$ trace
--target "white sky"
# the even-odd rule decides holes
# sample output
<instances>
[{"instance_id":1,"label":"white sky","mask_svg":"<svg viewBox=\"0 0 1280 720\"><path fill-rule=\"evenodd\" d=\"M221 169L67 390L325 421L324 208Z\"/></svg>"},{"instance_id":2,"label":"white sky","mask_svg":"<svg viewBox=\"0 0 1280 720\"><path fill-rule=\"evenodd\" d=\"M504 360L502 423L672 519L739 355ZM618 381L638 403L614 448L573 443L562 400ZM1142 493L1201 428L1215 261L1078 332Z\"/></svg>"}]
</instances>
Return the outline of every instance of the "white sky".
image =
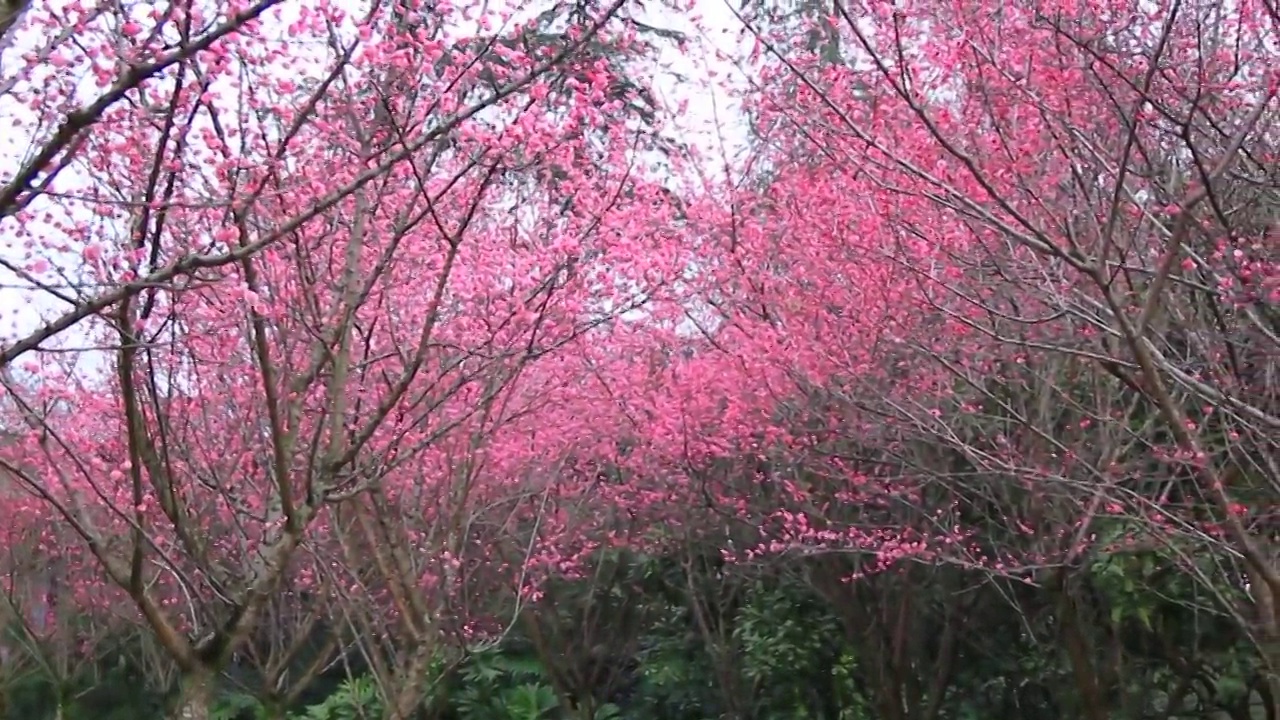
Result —
<instances>
[{"instance_id":1,"label":"white sky","mask_svg":"<svg viewBox=\"0 0 1280 720\"><path fill-rule=\"evenodd\" d=\"M729 85L741 87L737 71L727 57L740 56L738 22L726 0L692 0L694 12L682 15L656 5L660 12L631 12L638 20L655 27L680 31L690 38L683 53L672 44L665 44L647 79L666 108L669 133L698 149L706 160L705 172L723 174L722 147L734 158L745 145L747 135L731 93L723 91ZM20 55L33 49L32 33L14 32L0 44L0 125L6 132L0 136L0 184L13 176L30 147L30 138L12 129L31 114L7 92L16 69L24 65ZM0 267L0 343L6 343L27 334L68 306ZM0 219L0 258L22 266L31 260L21 238L16 237L15 219ZM73 273L79 261L79 252L62 258L45 257L53 264L40 275L44 281L54 277L59 266ZM59 177L58 188L64 191L88 187L88 179L69 170ZM57 346L82 347L84 338L73 330L58 338ZM281 31L299 2L285 0ZM35 7L64 5L60 0L36 0ZM96 97L95 89L81 87L83 102ZM50 207L48 199L38 199L32 208ZM531 15L546 7L540 4L519 15ZM16 364L19 369L36 356L28 355Z\"/></svg>"}]
</instances>

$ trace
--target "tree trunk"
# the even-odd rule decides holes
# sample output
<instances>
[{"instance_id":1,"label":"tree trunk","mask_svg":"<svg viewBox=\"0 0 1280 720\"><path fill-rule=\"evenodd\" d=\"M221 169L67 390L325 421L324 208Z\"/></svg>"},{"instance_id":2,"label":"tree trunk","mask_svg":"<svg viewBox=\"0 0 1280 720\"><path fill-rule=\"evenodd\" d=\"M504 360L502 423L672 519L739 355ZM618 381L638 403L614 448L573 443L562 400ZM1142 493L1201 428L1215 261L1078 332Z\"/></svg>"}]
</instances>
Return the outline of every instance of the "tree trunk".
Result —
<instances>
[{"instance_id":1,"label":"tree trunk","mask_svg":"<svg viewBox=\"0 0 1280 720\"><path fill-rule=\"evenodd\" d=\"M1099 675L1093 660L1094 654L1081 626L1074 600L1070 594L1066 569L1059 570L1057 590L1058 594L1057 613L1060 626L1061 639L1064 644L1079 698L1083 717L1087 720L1109 720L1110 714L1099 681Z\"/></svg>"},{"instance_id":2,"label":"tree trunk","mask_svg":"<svg viewBox=\"0 0 1280 720\"><path fill-rule=\"evenodd\" d=\"M184 675L181 681L181 690L172 714L172 720L210 720L214 689L214 680L213 675L205 672L192 672Z\"/></svg>"},{"instance_id":3,"label":"tree trunk","mask_svg":"<svg viewBox=\"0 0 1280 720\"><path fill-rule=\"evenodd\" d=\"M1265 709L1264 716L1270 720L1280 716L1280 673L1280 601L1269 582L1265 572L1250 572L1250 593L1252 597L1262 647L1263 663L1261 683L1258 690Z\"/></svg>"},{"instance_id":4,"label":"tree trunk","mask_svg":"<svg viewBox=\"0 0 1280 720\"><path fill-rule=\"evenodd\" d=\"M407 720L420 708L424 700L424 688L429 679L428 675L434 648L433 642L424 641L414 651L407 664L395 677L395 686L384 710L384 720Z\"/></svg>"}]
</instances>

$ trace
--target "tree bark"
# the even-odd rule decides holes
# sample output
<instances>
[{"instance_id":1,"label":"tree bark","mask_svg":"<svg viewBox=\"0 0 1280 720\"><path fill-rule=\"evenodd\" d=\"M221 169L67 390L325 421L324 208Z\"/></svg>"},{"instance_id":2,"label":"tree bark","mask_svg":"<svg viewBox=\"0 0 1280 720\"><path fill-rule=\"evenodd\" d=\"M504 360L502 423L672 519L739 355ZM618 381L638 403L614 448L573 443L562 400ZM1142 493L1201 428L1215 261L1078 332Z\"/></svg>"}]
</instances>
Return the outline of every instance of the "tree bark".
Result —
<instances>
[{"instance_id":1,"label":"tree bark","mask_svg":"<svg viewBox=\"0 0 1280 720\"><path fill-rule=\"evenodd\" d=\"M425 699L424 688L429 680L428 674L435 645L430 641L423 641L415 649L407 664L395 677L395 686L384 710L384 720L407 720L422 706Z\"/></svg>"},{"instance_id":2,"label":"tree bark","mask_svg":"<svg viewBox=\"0 0 1280 720\"><path fill-rule=\"evenodd\" d=\"M1061 635L1082 706L1082 715L1087 720L1109 720L1110 713L1099 683L1099 675L1093 661L1093 651L1083 632L1075 604L1068 587L1067 570L1063 569L1059 571L1057 591L1059 595L1057 609Z\"/></svg>"},{"instance_id":3,"label":"tree bark","mask_svg":"<svg viewBox=\"0 0 1280 720\"><path fill-rule=\"evenodd\" d=\"M210 720L214 689L214 679L212 675L206 672L192 672L183 675L179 696L172 713L172 720Z\"/></svg>"}]
</instances>

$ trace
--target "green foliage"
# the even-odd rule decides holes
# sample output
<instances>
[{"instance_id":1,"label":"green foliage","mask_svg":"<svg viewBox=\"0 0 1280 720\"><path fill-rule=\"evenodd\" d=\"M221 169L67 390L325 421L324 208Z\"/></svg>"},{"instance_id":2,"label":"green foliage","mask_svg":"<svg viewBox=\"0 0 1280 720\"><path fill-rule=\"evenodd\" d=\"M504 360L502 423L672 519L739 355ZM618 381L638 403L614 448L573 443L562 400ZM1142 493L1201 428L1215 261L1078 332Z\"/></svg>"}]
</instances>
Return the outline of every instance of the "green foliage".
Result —
<instances>
[{"instance_id":1,"label":"green foliage","mask_svg":"<svg viewBox=\"0 0 1280 720\"><path fill-rule=\"evenodd\" d=\"M60 717L64 720L134 720L160 716L163 706L163 693L149 685L136 667L113 654L79 665L65 677L60 679L51 676L37 664L30 670L10 679L0 687L4 702L0 704L9 714L0 718L42 720Z\"/></svg>"},{"instance_id":2,"label":"green foliage","mask_svg":"<svg viewBox=\"0 0 1280 720\"><path fill-rule=\"evenodd\" d=\"M560 704L551 687L540 684L529 683L501 691L499 695L499 711L493 714L493 717L502 717L512 720L542 720Z\"/></svg>"},{"instance_id":3,"label":"green foliage","mask_svg":"<svg viewBox=\"0 0 1280 720\"><path fill-rule=\"evenodd\" d=\"M265 705L257 698L252 695L241 692L231 692L223 694L216 698L210 710L210 720L239 720L243 718L253 718L253 720L261 720L267 717Z\"/></svg>"},{"instance_id":4,"label":"green foliage","mask_svg":"<svg viewBox=\"0 0 1280 720\"><path fill-rule=\"evenodd\" d=\"M456 704L458 717L462 720L541 720L549 717L559 705L559 700L547 681L546 673L537 659L528 655L503 652L500 648L486 647L471 654L459 672L461 685L451 696Z\"/></svg>"},{"instance_id":5,"label":"green foliage","mask_svg":"<svg viewBox=\"0 0 1280 720\"><path fill-rule=\"evenodd\" d=\"M819 664L828 659L832 647L831 640L842 634L837 620L829 614L812 598L801 592L796 585L771 587L758 582L747 602L738 614L734 637L742 649L744 674L756 683L775 683L789 677L816 672Z\"/></svg>"},{"instance_id":6,"label":"green foliage","mask_svg":"<svg viewBox=\"0 0 1280 720\"><path fill-rule=\"evenodd\" d=\"M446 720L710 720L729 716L745 720L875 720L887 699L896 697L919 718L926 703L937 700L936 720L1075 720L1083 715L1075 668L1063 645L1069 631L1080 637L1112 719L1250 717L1243 709L1258 704L1259 657L1235 624L1166 553L1145 549L1092 556L1061 588L1004 583L962 572L924 572L868 579L841 595L818 594L809 584L819 572L792 568L723 568L705 558L606 558L593 579L556 588L550 604L528 608L544 622L537 644L516 629L497 643L474 648L457 663L446 663L444 649L429 670L431 717ZM150 686L135 665L112 657L55 683L29 662L5 684L8 718L53 720L61 703L63 720L160 720L165 692ZM382 687L369 676L358 676L334 685L320 701L271 713L253 693L224 689L211 709L214 720L358 720L383 717ZM936 681L943 621L961 612L950 668L937 696L928 688ZM903 662L894 665L894 629L904 621ZM1059 592L1066 593L1078 618L1071 624L1064 623ZM605 639L606 648L573 642L576 631ZM1119 537L1126 528L1101 524L1098 532ZM1221 597L1236 598L1240 588L1216 588ZM589 673L601 663L612 663L611 674Z\"/></svg>"},{"instance_id":7,"label":"green foliage","mask_svg":"<svg viewBox=\"0 0 1280 720\"><path fill-rule=\"evenodd\" d=\"M637 718L670 718L674 720L698 720L713 715L719 704L715 691L716 683L710 657L702 650L695 635L689 631L687 619L682 608L668 607L665 613L655 625L640 654L636 693L633 703Z\"/></svg>"},{"instance_id":8,"label":"green foliage","mask_svg":"<svg viewBox=\"0 0 1280 720\"><path fill-rule=\"evenodd\" d=\"M382 698L377 685L372 678L362 677L347 680L331 695L322 702L311 706L301 713L291 716L291 720L371 720L381 718L383 710Z\"/></svg>"},{"instance_id":9,"label":"green foliage","mask_svg":"<svg viewBox=\"0 0 1280 720\"><path fill-rule=\"evenodd\" d=\"M817 599L796 584L768 585L757 582L737 617L733 635L741 653L741 672L754 691L760 720L818 718L820 712L814 693L815 689L827 690L838 678L833 671L840 659L852 664L851 652L841 653L841 629L837 620L826 611Z\"/></svg>"},{"instance_id":10,"label":"green foliage","mask_svg":"<svg viewBox=\"0 0 1280 720\"><path fill-rule=\"evenodd\" d=\"M368 677L346 679L324 700L289 714L289 720L370 720L382 717L383 707L382 697L374 680ZM211 720L267 720L272 716L264 703L252 695L242 692L225 692L217 698L210 711Z\"/></svg>"}]
</instances>

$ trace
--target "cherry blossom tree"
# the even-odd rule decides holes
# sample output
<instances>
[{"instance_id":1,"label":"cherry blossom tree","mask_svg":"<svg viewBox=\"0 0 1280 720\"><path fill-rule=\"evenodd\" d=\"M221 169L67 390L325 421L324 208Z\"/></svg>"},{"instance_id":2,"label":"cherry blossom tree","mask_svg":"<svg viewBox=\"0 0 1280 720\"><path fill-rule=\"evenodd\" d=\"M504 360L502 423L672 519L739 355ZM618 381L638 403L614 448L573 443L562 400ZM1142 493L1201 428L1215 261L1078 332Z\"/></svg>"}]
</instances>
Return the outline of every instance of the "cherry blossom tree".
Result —
<instances>
[{"instance_id":1,"label":"cherry blossom tree","mask_svg":"<svg viewBox=\"0 0 1280 720\"><path fill-rule=\"evenodd\" d=\"M871 596L905 598L896 617L908 619L911 582L942 572L1042 586L1054 594L1083 707L1097 720L1109 715L1100 673L1071 631L1073 585L1088 557L1155 548L1216 595L1220 609L1251 635L1280 697L1280 569L1277 565L1280 291L1278 141L1280 17L1273 1L916 2L757 3L743 8L745 109L755 139L745 164L683 152L664 130L653 95L626 62L651 50L623 3L555 6L532 18L410 3L339 8L321 0L296 6L170 6L144 16L115 7L23 5L0 17L23 62L0 89L24 105L25 159L0 188L0 220L21 249L4 268L56 308L0 348L8 440L0 449L7 504L25 530L56 525L85 608L128 607L182 672L178 717L204 718L218 674L237 656L256 663L271 701L298 695L292 648L258 636L268 618L293 618L298 641L318 612L337 617L312 670L356 647L382 687L388 719L406 718L430 696L430 671L468 644L500 637L554 577L576 577L599 551L619 548L756 562L797 561L853 634L867 616L869 575L891 573ZM916 708L887 690L875 701L885 717L932 718L946 689L947 653L938 651L938 684ZM82 73L104 94L83 103Z\"/></svg>"},{"instance_id":2,"label":"cherry blossom tree","mask_svg":"<svg viewBox=\"0 0 1280 720\"><path fill-rule=\"evenodd\" d=\"M415 59L437 67L452 54L445 31L473 21L450 8L432 14L423 8L378 3L345 9L327 3L291 5L274 0L248 5L232 3L165 4L144 10L116 5L19 3L3 8L3 36L12 42L0 81L0 99L14 124L12 139L15 164L0 177L0 217L9 232L3 267L31 301L50 306L34 329L25 322L6 332L0 363L5 366L90 319L109 313L119 302L144 292L186 283L192 275L239 262L272 245L444 138L482 110L507 99L574 51L543 44L532 65L506 64L502 74L482 73L464 81L461 62L436 90L446 94L421 98L420 117L430 107L431 123L405 128L399 143L381 141L380 152L341 182L306 188L317 195L301 206L278 209L271 225L256 226L245 242L229 244L227 237L178 231L190 214L251 213L285 187L280 179L306 164L316 124L327 123L325 102L350 90L363 98L365 118L393 119L383 110L408 62ZM125 223L132 254L106 254L105 263L123 263L110 274L82 272L83 261L97 262L105 251L97 232L102 223ZM126 172L134 172L138 191L107 193L93 175ZM359 68L365 85L376 75L383 89L355 89L343 78ZM510 11L481 20L484 25L513 23ZM215 173L198 188L186 185L205 171ZM411 42L427 43L426 56L412 56ZM483 44L462 50L475 56L490 48Z\"/></svg>"},{"instance_id":3,"label":"cherry blossom tree","mask_svg":"<svg viewBox=\"0 0 1280 720\"><path fill-rule=\"evenodd\" d=\"M73 540L64 525L34 526L15 522L7 528L4 541L3 590L0 594L0 657L0 682L6 695L16 687L38 689L50 712L60 718L85 703L86 684L101 676L105 660L114 658L113 666L122 667L138 658L125 646L136 633L123 604L103 592L101 583L85 583L84 569L75 553L61 553L60 549ZM21 498L7 498L5 510L21 512L24 504Z\"/></svg>"},{"instance_id":4,"label":"cherry blossom tree","mask_svg":"<svg viewBox=\"0 0 1280 720\"><path fill-rule=\"evenodd\" d=\"M1272 63L1280 30L1274 3L1101 2L1065 6L1028 2L996 9L980 3L839 3L813 23L827 44L806 50L792 25L771 26L743 13L759 74L748 101L760 142L747 178L719 195L721 260L708 263L706 348L717 378L739 364L730 386L775 389L756 417L790 406L781 446L812 470L790 481L785 512L774 549L864 547L891 561L909 557L956 562L1051 585L1071 582L1071 569L1087 554L1153 546L1181 559L1183 571L1217 588L1248 585L1248 599L1220 596L1220 606L1252 634L1275 679L1280 572L1276 564L1277 291L1275 139L1278 81ZM1084 667L1081 689L1097 718L1107 711ZM718 423L732 411L736 395L716 389L722 405L703 420Z\"/></svg>"},{"instance_id":5,"label":"cherry blossom tree","mask_svg":"<svg viewBox=\"0 0 1280 720\"><path fill-rule=\"evenodd\" d=\"M252 27L280 3L179 5L169 4L132 14L125 6L77 3L46 5L17 0L0 8L0 49L9 51L0 75L0 97L14 144L5 151L16 154L0 178L0 218L8 234L2 267L29 293L60 306L36 328L7 332L0 354L0 366L9 363L150 284L167 281L205 265L232 262L205 245L162 247L163 212L155 228L138 233L140 242L152 233L151 249L142 252L151 260L117 285L103 287L76 272L73 259L84 252L97 252L86 237L93 229L83 216L114 202L136 202L135 198L100 198L81 188L74 177L90 155L91 142L111 144L111 126L122 117L146 117L164 141L149 194L158 197L179 177L172 171L165 175L165 160L187 156L190 125L199 111L203 88L226 70L234 51L227 48L246 26ZM79 205L79 216L65 214L73 205Z\"/></svg>"},{"instance_id":6,"label":"cherry blossom tree","mask_svg":"<svg viewBox=\"0 0 1280 720\"><path fill-rule=\"evenodd\" d=\"M402 505L393 537L415 539L427 502L443 499L440 514L425 512L441 550L461 544L459 514L469 505L476 441L538 408L539 391L522 376L640 301L679 266L660 246L669 236L644 219L666 202L642 181L634 127L611 116L638 98L586 49L599 37L626 43L632 30L615 22L621 4L575 8L552 41L533 42L527 25L500 14L479 19L512 26L470 43L447 34L455 16L444 8L373 7L349 14L326 4L298 8L286 44L260 23L210 44L207 54L162 68L130 100L102 110L95 131L77 136L75 159L86 175L89 192L41 191L48 202L38 205L22 179L13 215L36 246L25 276L76 276L65 298L76 309L7 351L6 363L60 328L95 313L98 322L83 327L104 372L88 372L71 360L23 363L32 383L4 387L19 416L2 467L31 500L31 523L56 522L75 530L89 583L96 572L126 594L153 635L181 669L180 718L206 718L218 673L245 647L281 593L320 592L333 577L350 577L316 565L341 543L352 515L381 511L360 495ZM164 15L103 36L135 53L154 52L167 33L204 20L185 10L172 31ZM306 38L325 70L315 82L297 78L306 58L290 51ZM393 718L417 699L410 683ZM409 78L409 68L431 68L434 76ZM59 264L60 253L76 251L75 263Z\"/></svg>"}]
</instances>

